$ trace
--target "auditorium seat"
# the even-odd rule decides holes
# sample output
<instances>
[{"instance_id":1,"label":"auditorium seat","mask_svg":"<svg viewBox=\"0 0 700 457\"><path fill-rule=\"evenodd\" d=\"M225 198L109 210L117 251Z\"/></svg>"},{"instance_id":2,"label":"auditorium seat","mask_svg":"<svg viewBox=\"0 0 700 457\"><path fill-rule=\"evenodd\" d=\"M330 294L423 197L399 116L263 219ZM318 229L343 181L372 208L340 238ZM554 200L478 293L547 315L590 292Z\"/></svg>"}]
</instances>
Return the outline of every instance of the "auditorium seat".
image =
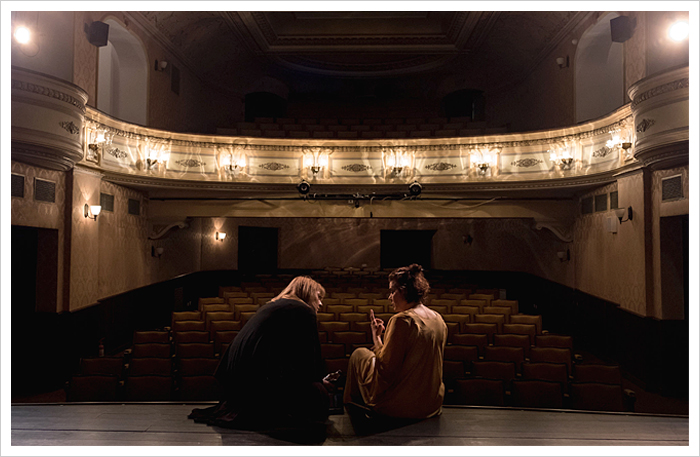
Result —
<instances>
[{"instance_id":1,"label":"auditorium seat","mask_svg":"<svg viewBox=\"0 0 700 457\"><path fill-rule=\"evenodd\" d=\"M167 358L171 356L171 345L164 343L141 343L132 345L131 358Z\"/></svg>"},{"instance_id":2,"label":"auditorium seat","mask_svg":"<svg viewBox=\"0 0 700 457\"><path fill-rule=\"evenodd\" d=\"M178 343L201 342L210 342L210 337L209 332L203 331L177 331L173 333L173 343L177 344Z\"/></svg>"},{"instance_id":3,"label":"auditorium seat","mask_svg":"<svg viewBox=\"0 0 700 457\"><path fill-rule=\"evenodd\" d=\"M240 319L241 324L244 326L248 320L250 320L256 313L256 311L251 311L247 312L241 312L239 317Z\"/></svg>"},{"instance_id":4,"label":"auditorium seat","mask_svg":"<svg viewBox=\"0 0 700 457\"><path fill-rule=\"evenodd\" d=\"M374 300L382 300L386 299L386 293L364 292L360 293L358 293L358 298L362 299L366 299L370 300L370 304L376 304Z\"/></svg>"},{"instance_id":5,"label":"auditorium seat","mask_svg":"<svg viewBox=\"0 0 700 457\"><path fill-rule=\"evenodd\" d=\"M178 311L172 313L172 319L171 323L173 326L175 321L198 321L202 320L202 316L201 311Z\"/></svg>"},{"instance_id":6,"label":"auditorium seat","mask_svg":"<svg viewBox=\"0 0 700 457\"><path fill-rule=\"evenodd\" d=\"M330 298L340 299L342 304L342 300L347 299L357 299L357 294L355 293L341 292L334 292L330 294Z\"/></svg>"},{"instance_id":7,"label":"auditorium seat","mask_svg":"<svg viewBox=\"0 0 700 457\"><path fill-rule=\"evenodd\" d=\"M459 361L464 363L464 371L471 372L472 368L472 363L479 360L479 352L476 346L449 345L444 348L444 360Z\"/></svg>"},{"instance_id":8,"label":"auditorium seat","mask_svg":"<svg viewBox=\"0 0 700 457\"><path fill-rule=\"evenodd\" d=\"M482 311L484 307L489 305L489 303L485 300L469 299L465 299L467 300L460 300L458 307L459 306L475 306L479 308L479 314L482 314Z\"/></svg>"},{"instance_id":9,"label":"auditorium seat","mask_svg":"<svg viewBox=\"0 0 700 457\"><path fill-rule=\"evenodd\" d=\"M363 332L345 331L335 331L333 338L333 342L343 344L345 345L345 354L350 355L353 351L353 344L361 345L368 344L371 340L371 336L367 337L369 336Z\"/></svg>"},{"instance_id":10,"label":"auditorium seat","mask_svg":"<svg viewBox=\"0 0 700 457\"><path fill-rule=\"evenodd\" d=\"M369 316L367 313L351 312L347 312L345 313L340 313L338 317L339 317L338 321L345 322L369 322Z\"/></svg>"},{"instance_id":11,"label":"auditorium seat","mask_svg":"<svg viewBox=\"0 0 700 457\"><path fill-rule=\"evenodd\" d=\"M452 314L463 315L470 315L470 322L474 323L474 316L477 314L481 314L481 308L477 306L469 305L458 305L452 307Z\"/></svg>"},{"instance_id":12,"label":"auditorium seat","mask_svg":"<svg viewBox=\"0 0 700 457\"><path fill-rule=\"evenodd\" d=\"M539 315L514 314L510 316L510 324L528 324L535 325L536 335L541 335L543 332L542 321L542 317L543 316Z\"/></svg>"},{"instance_id":13,"label":"auditorium seat","mask_svg":"<svg viewBox=\"0 0 700 457\"><path fill-rule=\"evenodd\" d=\"M511 406L519 407L534 408L552 408L559 409L563 408L563 398L562 385L558 382L542 380L523 380L517 379L512 381L510 393Z\"/></svg>"},{"instance_id":14,"label":"auditorium seat","mask_svg":"<svg viewBox=\"0 0 700 457\"><path fill-rule=\"evenodd\" d=\"M204 321L198 320L182 320L173 322L172 331L206 331L206 325Z\"/></svg>"},{"instance_id":15,"label":"auditorium seat","mask_svg":"<svg viewBox=\"0 0 700 457\"><path fill-rule=\"evenodd\" d=\"M86 402L109 401L116 401L118 394L119 378L114 375L94 374L96 375L76 375L71 377L66 389L66 400L69 402Z\"/></svg>"},{"instance_id":16,"label":"auditorium seat","mask_svg":"<svg viewBox=\"0 0 700 457\"><path fill-rule=\"evenodd\" d=\"M385 312L384 306L382 305L378 305L375 304L371 305L363 305L357 306L356 311L359 313L366 313L369 317L370 310L374 312L376 314L374 315L380 314Z\"/></svg>"},{"instance_id":17,"label":"auditorium seat","mask_svg":"<svg viewBox=\"0 0 700 457\"><path fill-rule=\"evenodd\" d=\"M462 333L464 329L464 325L470 323L470 316L467 314L443 314L443 319L446 323L451 322L459 324L459 332L456 333Z\"/></svg>"},{"instance_id":18,"label":"auditorium seat","mask_svg":"<svg viewBox=\"0 0 700 457\"><path fill-rule=\"evenodd\" d=\"M218 381L214 376L206 375L198 375L194 376L182 376L177 379L177 399L181 401L215 401L223 399L223 391Z\"/></svg>"},{"instance_id":19,"label":"auditorium seat","mask_svg":"<svg viewBox=\"0 0 700 457\"><path fill-rule=\"evenodd\" d=\"M187 376L206 375L210 376L214 374L221 360L217 358L186 358L178 360L177 369L178 376Z\"/></svg>"},{"instance_id":20,"label":"auditorium seat","mask_svg":"<svg viewBox=\"0 0 700 457\"><path fill-rule=\"evenodd\" d=\"M201 311L203 305L208 304L225 303L225 301L223 297L205 297L203 298L199 298L198 303L198 310Z\"/></svg>"},{"instance_id":21,"label":"auditorium seat","mask_svg":"<svg viewBox=\"0 0 700 457\"><path fill-rule=\"evenodd\" d=\"M567 373L570 377L572 373L571 365L572 367L571 352L568 348L548 348L534 347L531 349L530 360L532 362L538 362L561 363L565 364L567 367Z\"/></svg>"},{"instance_id":22,"label":"auditorium seat","mask_svg":"<svg viewBox=\"0 0 700 457\"><path fill-rule=\"evenodd\" d=\"M510 334L493 334L493 345L497 347L500 346L515 347L519 347L523 349L524 357L529 358L530 354L531 344L530 339L528 335Z\"/></svg>"},{"instance_id":23,"label":"auditorium seat","mask_svg":"<svg viewBox=\"0 0 700 457\"><path fill-rule=\"evenodd\" d=\"M223 354L222 347L232 342L235 338L239 332L237 329L233 331L219 331L215 332L213 341L214 343L214 354Z\"/></svg>"},{"instance_id":24,"label":"auditorium seat","mask_svg":"<svg viewBox=\"0 0 700 457\"><path fill-rule=\"evenodd\" d=\"M224 293L231 292L243 292L243 289L239 286L219 286L219 297L225 297Z\"/></svg>"},{"instance_id":25,"label":"auditorium seat","mask_svg":"<svg viewBox=\"0 0 700 457\"><path fill-rule=\"evenodd\" d=\"M116 376L121 379L123 375L124 363L123 357L91 357L89 358L83 358L80 362L79 373L83 375L111 375Z\"/></svg>"},{"instance_id":26,"label":"auditorium seat","mask_svg":"<svg viewBox=\"0 0 700 457\"><path fill-rule=\"evenodd\" d=\"M211 332L211 323L214 321L238 321L234 312L228 311L214 311L212 312L207 312L205 316L205 325L207 331Z\"/></svg>"},{"instance_id":27,"label":"auditorium seat","mask_svg":"<svg viewBox=\"0 0 700 457\"><path fill-rule=\"evenodd\" d=\"M148 375L146 376L127 376L124 386L124 401L172 401L173 380L171 376L164 376Z\"/></svg>"},{"instance_id":28,"label":"auditorium seat","mask_svg":"<svg viewBox=\"0 0 700 457\"><path fill-rule=\"evenodd\" d=\"M559 382L562 386L562 391L565 395L568 391L568 382L569 384L568 370L566 364L543 362L527 362L522 364L522 379L541 380Z\"/></svg>"},{"instance_id":29,"label":"auditorium seat","mask_svg":"<svg viewBox=\"0 0 700 457\"><path fill-rule=\"evenodd\" d=\"M517 372L520 372L522 363L524 362L524 351L522 347L504 347L489 346L485 348L484 355L484 359L488 361L515 362Z\"/></svg>"},{"instance_id":30,"label":"auditorium seat","mask_svg":"<svg viewBox=\"0 0 700 457\"><path fill-rule=\"evenodd\" d=\"M474 333L477 334L483 334L487 335L488 341L491 345L493 341L493 335L497 333L498 328L497 324L493 323L470 323L468 324L464 324L463 329L463 333L468 334Z\"/></svg>"},{"instance_id":31,"label":"auditorium seat","mask_svg":"<svg viewBox=\"0 0 700 457\"><path fill-rule=\"evenodd\" d=\"M505 321L505 316L498 314L476 314L474 317L474 323L478 323L495 324L497 329L496 332L498 333L502 333L503 326Z\"/></svg>"},{"instance_id":32,"label":"auditorium seat","mask_svg":"<svg viewBox=\"0 0 700 457\"><path fill-rule=\"evenodd\" d=\"M617 385L598 383L579 383L575 382L570 384L570 408L577 410L602 411L611 411L620 412L625 411L625 404L623 398L624 393L622 387Z\"/></svg>"},{"instance_id":33,"label":"auditorium seat","mask_svg":"<svg viewBox=\"0 0 700 457\"><path fill-rule=\"evenodd\" d=\"M457 360L453 360L443 359L443 383L445 384L445 388L449 391L455 389L457 380L466 379L467 377L467 370L465 362Z\"/></svg>"},{"instance_id":34,"label":"auditorium seat","mask_svg":"<svg viewBox=\"0 0 700 457\"><path fill-rule=\"evenodd\" d=\"M606 384L622 385L622 377L620 367L616 365L586 364L575 364L573 370L573 382L592 382Z\"/></svg>"},{"instance_id":35,"label":"auditorium seat","mask_svg":"<svg viewBox=\"0 0 700 457\"><path fill-rule=\"evenodd\" d=\"M452 302L446 305L449 307L458 304L460 300L467 299L467 295L462 293L454 293L444 292L446 293L441 293L438 300L442 301L444 300ZM437 303L441 305L444 303Z\"/></svg>"},{"instance_id":36,"label":"auditorium seat","mask_svg":"<svg viewBox=\"0 0 700 457\"><path fill-rule=\"evenodd\" d=\"M502 328L502 333L507 334L512 334L527 335L530 339L530 344L535 346L536 338L536 326L533 324L504 324Z\"/></svg>"},{"instance_id":37,"label":"auditorium seat","mask_svg":"<svg viewBox=\"0 0 700 457\"><path fill-rule=\"evenodd\" d=\"M246 312L253 312L257 311L260 307L260 305L249 303L244 304L240 303L241 304L235 304L232 309L234 318L229 320L235 320L239 322L241 313Z\"/></svg>"},{"instance_id":38,"label":"auditorium seat","mask_svg":"<svg viewBox=\"0 0 700 457\"><path fill-rule=\"evenodd\" d=\"M497 379L502 380L506 391L510 391L510 384L512 380L516 379L517 375L516 362L489 360L479 360L472 362L471 376L492 379Z\"/></svg>"},{"instance_id":39,"label":"auditorium seat","mask_svg":"<svg viewBox=\"0 0 700 457\"><path fill-rule=\"evenodd\" d=\"M233 298L245 298L249 297L249 296L248 292L240 291L227 291L222 293L224 294L219 295L224 298L224 300L229 304L228 299Z\"/></svg>"},{"instance_id":40,"label":"auditorium seat","mask_svg":"<svg viewBox=\"0 0 700 457\"><path fill-rule=\"evenodd\" d=\"M268 302L272 299L278 295L271 292L254 292L249 294L251 299L252 297L254 304L263 305Z\"/></svg>"},{"instance_id":41,"label":"auditorium seat","mask_svg":"<svg viewBox=\"0 0 700 457\"><path fill-rule=\"evenodd\" d=\"M448 307L446 306L432 305L432 301L431 304L427 307L434 311L442 315L447 314L448 314Z\"/></svg>"},{"instance_id":42,"label":"auditorium seat","mask_svg":"<svg viewBox=\"0 0 700 457\"><path fill-rule=\"evenodd\" d=\"M132 342L133 344L144 343L170 343L170 337L169 332L165 331L135 331L133 337Z\"/></svg>"},{"instance_id":43,"label":"auditorium seat","mask_svg":"<svg viewBox=\"0 0 700 457\"><path fill-rule=\"evenodd\" d=\"M228 299L228 303L232 309L236 306L239 305L257 305L252 297L248 296L250 297L237 297L239 298L233 297Z\"/></svg>"},{"instance_id":44,"label":"auditorium seat","mask_svg":"<svg viewBox=\"0 0 700 457\"><path fill-rule=\"evenodd\" d=\"M340 331L350 331L350 322L332 321L327 322L318 322L318 330L327 332L329 342L334 342L334 336L335 332Z\"/></svg>"},{"instance_id":45,"label":"auditorium seat","mask_svg":"<svg viewBox=\"0 0 700 457\"><path fill-rule=\"evenodd\" d=\"M363 332L369 335L371 335L371 323L368 321L364 322L358 321L352 321L354 322L350 322L350 330L353 331Z\"/></svg>"},{"instance_id":46,"label":"auditorium seat","mask_svg":"<svg viewBox=\"0 0 700 457\"><path fill-rule=\"evenodd\" d=\"M488 345L488 334L466 333L462 334L457 334L452 337L452 344L456 345L465 346L473 346L477 348L479 356L483 357L484 350Z\"/></svg>"},{"instance_id":47,"label":"auditorium seat","mask_svg":"<svg viewBox=\"0 0 700 457\"><path fill-rule=\"evenodd\" d=\"M180 343L175 346L175 355L177 359L192 358L214 358L214 343Z\"/></svg>"},{"instance_id":48,"label":"auditorium seat","mask_svg":"<svg viewBox=\"0 0 700 457\"><path fill-rule=\"evenodd\" d=\"M494 300L494 296L490 294L482 294L476 293L468 296L469 301L470 300L481 300L485 301L485 306L490 306L491 302Z\"/></svg>"},{"instance_id":49,"label":"auditorium seat","mask_svg":"<svg viewBox=\"0 0 700 457\"><path fill-rule=\"evenodd\" d=\"M517 300L495 299L496 300L492 300L490 306L507 306L511 308L511 315L514 315L519 313L519 309L518 302Z\"/></svg>"},{"instance_id":50,"label":"auditorium seat","mask_svg":"<svg viewBox=\"0 0 700 457\"><path fill-rule=\"evenodd\" d=\"M483 309L481 314L495 314L504 316L504 324L510 324L511 309L510 307L502 306L491 306L485 306Z\"/></svg>"},{"instance_id":51,"label":"auditorium seat","mask_svg":"<svg viewBox=\"0 0 700 457\"><path fill-rule=\"evenodd\" d=\"M454 336L460 333L461 329L461 324L458 322L445 322L448 332L448 342L452 344Z\"/></svg>"},{"instance_id":52,"label":"auditorium seat","mask_svg":"<svg viewBox=\"0 0 700 457\"><path fill-rule=\"evenodd\" d=\"M127 372L128 376L155 375L166 376L171 376L172 372L172 358L169 357L165 358L133 358L129 361Z\"/></svg>"},{"instance_id":53,"label":"auditorium seat","mask_svg":"<svg viewBox=\"0 0 700 457\"><path fill-rule=\"evenodd\" d=\"M535 341L537 347L541 347L566 348L573 352L573 337L566 335L560 335L549 334L545 335L537 335Z\"/></svg>"},{"instance_id":54,"label":"auditorium seat","mask_svg":"<svg viewBox=\"0 0 700 457\"><path fill-rule=\"evenodd\" d=\"M336 320L340 320L339 314L344 313L350 313L354 311L353 306L351 305L345 305L339 304L341 305L326 305L324 312L328 313L332 313L336 316Z\"/></svg>"},{"instance_id":55,"label":"auditorium seat","mask_svg":"<svg viewBox=\"0 0 700 457\"><path fill-rule=\"evenodd\" d=\"M216 332L223 331L234 331L241 330L243 325L242 321L224 320L214 320L210 322L209 333L209 341L213 341Z\"/></svg>"},{"instance_id":56,"label":"auditorium seat","mask_svg":"<svg viewBox=\"0 0 700 457\"><path fill-rule=\"evenodd\" d=\"M456 404L462 405L485 406L504 406L505 402L505 392L504 381L496 379L472 378L471 379L457 380L455 389L454 398Z\"/></svg>"},{"instance_id":57,"label":"auditorium seat","mask_svg":"<svg viewBox=\"0 0 700 457\"><path fill-rule=\"evenodd\" d=\"M320 344L321 343L327 343L328 341L328 336L327 332L323 331L319 331L318 334Z\"/></svg>"},{"instance_id":58,"label":"auditorium seat","mask_svg":"<svg viewBox=\"0 0 700 457\"><path fill-rule=\"evenodd\" d=\"M334 321L336 318L334 313L320 312L319 311L316 315L317 322L321 322Z\"/></svg>"}]
</instances>

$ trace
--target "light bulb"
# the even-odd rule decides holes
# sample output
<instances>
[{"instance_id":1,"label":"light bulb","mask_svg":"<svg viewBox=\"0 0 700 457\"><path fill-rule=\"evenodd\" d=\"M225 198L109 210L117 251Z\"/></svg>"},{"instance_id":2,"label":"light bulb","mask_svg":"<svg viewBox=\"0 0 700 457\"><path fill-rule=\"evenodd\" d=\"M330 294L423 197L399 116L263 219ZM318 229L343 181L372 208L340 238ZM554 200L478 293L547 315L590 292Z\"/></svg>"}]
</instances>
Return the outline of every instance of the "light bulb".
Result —
<instances>
[{"instance_id":1,"label":"light bulb","mask_svg":"<svg viewBox=\"0 0 700 457\"><path fill-rule=\"evenodd\" d=\"M670 26L668 34L671 39L677 42L682 41L688 37L689 33L689 24L684 21L679 21Z\"/></svg>"},{"instance_id":2,"label":"light bulb","mask_svg":"<svg viewBox=\"0 0 700 457\"><path fill-rule=\"evenodd\" d=\"M101 206L99 205L91 205L90 207L90 211L93 216L97 216L100 214L101 210Z\"/></svg>"},{"instance_id":3,"label":"light bulb","mask_svg":"<svg viewBox=\"0 0 700 457\"><path fill-rule=\"evenodd\" d=\"M31 33L30 31L27 27L23 26L19 26L15 31L14 36L17 42L21 44L26 44L30 42L31 38Z\"/></svg>"}]
</instances>

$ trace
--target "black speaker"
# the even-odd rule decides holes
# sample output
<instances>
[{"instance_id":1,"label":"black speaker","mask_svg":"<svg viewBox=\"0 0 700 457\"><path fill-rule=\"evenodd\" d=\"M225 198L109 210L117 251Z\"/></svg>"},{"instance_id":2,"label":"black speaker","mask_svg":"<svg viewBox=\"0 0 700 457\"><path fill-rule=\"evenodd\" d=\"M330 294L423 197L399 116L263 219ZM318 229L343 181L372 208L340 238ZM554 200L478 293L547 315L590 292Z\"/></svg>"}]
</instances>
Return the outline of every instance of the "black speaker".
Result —
<instances>
[{"instance_id":1,"label":"black speaker","mask_svg":"<svg viewBox=\"0 0 700 457\"><path fill-rule=\"evenodd\" d=\"M109 25L103 22L96 21L89 24L85 24L84 28L87 36L88 41L93 45L97 47L102 47L107 45L108 43Z\"/></svg>"},{"instance_id":2,"label":"black speaker","mask_svg":"<svg viewBox=\"0 0 700 457\"><path fill-rule=\"evenodd\" d=\"M633 35L636 24L636 20L628 16L620 16L610 20L611 36L613 42L624 42L630 39Z\"/></svg>"}]
</instances>

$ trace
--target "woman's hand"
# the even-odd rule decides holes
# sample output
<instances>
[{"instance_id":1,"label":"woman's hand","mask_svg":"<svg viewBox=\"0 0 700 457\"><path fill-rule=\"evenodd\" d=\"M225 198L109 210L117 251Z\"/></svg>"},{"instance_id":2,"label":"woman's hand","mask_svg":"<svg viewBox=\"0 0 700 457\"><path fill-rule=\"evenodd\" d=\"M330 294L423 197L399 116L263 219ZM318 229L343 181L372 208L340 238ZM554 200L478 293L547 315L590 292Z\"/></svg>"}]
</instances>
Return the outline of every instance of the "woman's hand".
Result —
<instances>
[{"instance_id":1,"label":"woman's hand","mask_svg":"<svg viewBox=\"0 0 700 457\"><path fill-rule=\"evenodd\" d=\"M374 312L371 308L370 311L370 321L373 340L375 345L381 345L382 343L381 336L385 329L384 322L380 319L375 317Z\"/></svg>"}]
</instances>

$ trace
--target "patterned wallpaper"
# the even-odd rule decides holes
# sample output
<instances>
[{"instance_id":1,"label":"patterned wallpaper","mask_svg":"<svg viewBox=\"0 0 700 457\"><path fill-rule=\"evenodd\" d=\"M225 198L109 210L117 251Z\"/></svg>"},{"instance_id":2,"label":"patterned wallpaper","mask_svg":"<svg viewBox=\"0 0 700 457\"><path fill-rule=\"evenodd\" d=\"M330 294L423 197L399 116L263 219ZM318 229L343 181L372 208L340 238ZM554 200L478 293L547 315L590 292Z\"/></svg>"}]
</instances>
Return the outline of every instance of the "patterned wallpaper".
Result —
<instances>
[{"instance_id":1,"label":"patterned wallpaper","mask_svg":"<svg viewBox=\"0 0 700 457\"><path fill-rule=\"evenodd\" d=\"M653 310L656 317L667 319L683 319L683 307L676 303L663 303L661 282L660 217L689 214L689 167L685 166L670 169L655 171L652 176L652 231L654 267L653 278L655 284ZM662 202L662 180L666 178L681 175L683 198Z\"/></svg>"},{"instance_id":2,"label":"patterned wallpaper","mask_svg":"<svg viewBox=\"0 0 700 457\"><path fill-rule=\"evenodd\" d=\"M316 269L328 266L361 266L365 264L371 268L380 268L380 230L436 230L433 240L433 269L524 271L570 286L573 279L573 265L569 262L561 263L556 252L571 246L557 238L547 230L534 230L532 219L434 219L300 218L202 218L201 223L202 269L238 269L238 226L279 227L279 245L278 258L280 269ZM227 238L222 242L214 240L216 230L227 232ZM468 235L474 238L470 246L463 238Z\"/></svg>"},{"instance_id":3,"label":"patterned wallpaper","mask_svg":"<svg viewBox=\"0 0 700 457\"><path fill-rule=\"evenodd\" d=\"M11 224L32 227L58 229L58 262L57 295L57 311L63 310L63 285L65 232L64 227L64 211L66 199L66 173L33 166L18 162L11 161L11 172L25 177L24 198L11 197ZM55 203L40 202L34 201L34 182L35 178L51 181L55 183Z\"/></svg>"},{"instance_id":4,"label":"patterned wallpaper","mask_svg":"<svg viewBox=\"0 0 700 457\"><path fill-rule=\"evenodd\" d=\"M148 210L148 201L140 192L102 181L100 185L100 192L114 196L114 212L103 211L98 219L99 229L99 288L98 293L100 298L117 294L152 283L152 271L153 265L148 237L149 233L147 220ZM128 214L128 199L140 200L140 216Z\"/></svg>"},{"instance_id":5,"label":"patterned wallpaper","mask_svg":"<svg viewBox=\"0 0 700 457\"><path fill-rule=\"evenodd\" d=\"M98 19L92 16L96 13L84 12L75 12L74 47L73 83L80 87L88 93L88 105L96 107L96 92L97 62L98 48L89 43L85 36L84 25Z\"/></svg>"},{"instance_id":6,"label":"patterned wallpaper","mask_svg":"<svg viewBox=\"0 0 700 457\"><path fill-rule=\"evenodd\" d=\"M636 19L636 25L633 37L624 43L625 69L625 92L632 85L646 76L646 12L630 12L628 15ZM629 101L629 97L626 95L624 100Z\"/></svg>"},{"instance_id":7,"label":"patterned wallpaper","mask_svg":"<svg viewBox=\"0 0 700 457\"><path fill-rule=\"evenodd\" d=\"M646 290L643 185L643 174L639 172L627 177L621 177L617 183L599 188L581 196L588 197L618 191L619 207L633 206L634 220L620 224L616 234L609 233L606 228L607 219L612 218L614 223L618 223L615 214L610 210L578 216L574 224L574 248L572 254L576 275L574 287L584 292L618 304L624 309L640 315L646 315Z\"/></svg>"},{"instance_id":8,"label":"patterned wallpaper","mask_svg":"<svg viewBox=\"0 0 700 457\"><path fill-rule=\"evenodd\" d=\"M149 257L152 268L152 282L160 282L181 275L209 269L201 263L202 253L201 230L203 219L191 219L188 228L173 228L161 239L149 241L148 251L150 256L151 245L156 248L162 247L164 251L160 258ZM159 225L150 233L159 231L165 227Z\"/></svg>"}]
</instances>

